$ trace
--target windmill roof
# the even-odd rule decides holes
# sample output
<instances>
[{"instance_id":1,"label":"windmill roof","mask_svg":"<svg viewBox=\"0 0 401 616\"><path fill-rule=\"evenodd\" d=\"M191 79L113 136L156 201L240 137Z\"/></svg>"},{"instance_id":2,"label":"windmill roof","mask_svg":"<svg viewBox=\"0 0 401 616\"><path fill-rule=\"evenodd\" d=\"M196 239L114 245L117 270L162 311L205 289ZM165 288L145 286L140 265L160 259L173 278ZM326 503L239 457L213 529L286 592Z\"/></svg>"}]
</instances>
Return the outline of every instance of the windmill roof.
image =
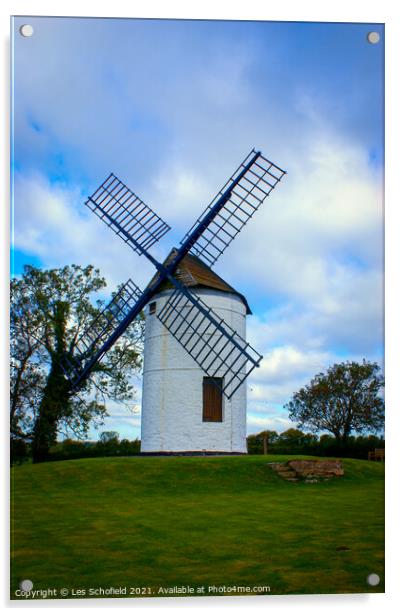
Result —
<instances>
[{"instance_id":1,"label":"windmill roof","mask_svg":"<svg viewBox=\"0 0 401 616\"><path fill-rule=\"evenodd\" d=\"M207 265L200 259L193 255L187 254L178 265L174 272L174 276L186 287L210 288L226 292L235 294L241 298L246 308L246 314L252 314L245 296L240 293L219 276ZM177 249L173 248L167 257L164 262L164 266L168 266L177 254ZM171 288L172 284L169 280L165 280L156 292L166 289ZM152 278L147 288L154 283L159 276L158 272Z\"/></svg>"}]
</instances>

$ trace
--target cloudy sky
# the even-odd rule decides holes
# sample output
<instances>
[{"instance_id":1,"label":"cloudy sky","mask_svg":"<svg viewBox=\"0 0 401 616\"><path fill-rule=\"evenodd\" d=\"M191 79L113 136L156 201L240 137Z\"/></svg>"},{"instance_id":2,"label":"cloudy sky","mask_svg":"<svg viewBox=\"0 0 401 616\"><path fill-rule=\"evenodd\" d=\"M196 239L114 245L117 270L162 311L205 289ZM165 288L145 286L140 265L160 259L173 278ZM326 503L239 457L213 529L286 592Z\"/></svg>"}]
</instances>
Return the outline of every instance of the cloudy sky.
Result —
<instances>
[{"instance_id":1,"label":"cloudy sky","mask_svg":"<svg viewBox=\"0 0 401 616\"><path fill-rule=\"evenodd\" d=\"M152 266L133 252L82 205L84 200L112 170L173 228L152 251L160 260L180 239L253 146L288 172L285 178L215 266L215 271L246 296L254 313L248 320L248 341L264 355L261 367L253 372L248 383L248 433L268 428L281 431L291 426L283 407L294 391L337 360L366 358L383 362L383 29L379 24L343 24L48 18L14 19L13 156L14 175L13 274L20 274L25 263L54 268L69 263L96 264L108 280L110 292L130 276L142 289L153 273ZM130 439L140 434L140 414L129 415L124 408L111 407L112 415L105 426ZM24 39L17 31L23 23L33 24L34 35ZM366 41L371 30L381 33L380 43L373 45ZM140 386L139 382L136 411L140 410Z\"/></svg>"}]
</instances>

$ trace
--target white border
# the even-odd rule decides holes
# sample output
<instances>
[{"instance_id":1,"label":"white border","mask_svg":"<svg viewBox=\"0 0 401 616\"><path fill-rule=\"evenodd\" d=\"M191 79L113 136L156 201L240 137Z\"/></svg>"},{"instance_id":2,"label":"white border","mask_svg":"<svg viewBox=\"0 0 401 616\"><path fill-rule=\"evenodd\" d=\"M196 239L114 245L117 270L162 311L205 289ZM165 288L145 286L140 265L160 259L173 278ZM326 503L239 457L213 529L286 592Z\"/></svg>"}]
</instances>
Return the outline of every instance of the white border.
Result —
<instances>
[{"instance_id":1,"label":"white border","mask_svg":"<svg viewBox=\"0 0 401 616\"><path fill-rule=\"evenodd\" d=\"M318 0L281 0L275 3L264 0L250 0L243 2L216 0L204 0L196 5L186 1L170 0L166 2L151 0L147 2L115 0L111 3L104 3L76 0L52 2L48 0L14 1L3 0L0 10L1 18L3 60L1 64L1 82L4 94L1 98L4 163L1 167L3 194L3 215L0 226L2 254L1 265L1 323L6 323L8 308L8 223L7 213L9 173L8 168L9 128L8 121L9 107L8 94L9 72L9 15L103 16L171 18L224 19L261 19L281 21L377 22L386 24L386 323L387 431L387 492L386 595L340 595L182 599L152 599L141 601L108 600L63 602L44 601L31 603L8 602L8 550L3 551L1 578L3 603L5 607L23 613L27 608L34 613L47 609L65 609L80 613L101 609L129 609L141 614L154 610L172 613L188 608L193 612L215 611L238 614L250 609L312 616L324 612L326 616L345 610L366 616L393 607L400 602L398 588L400 584L400 543L399 539L400 513L398 502L400 461L395 454L400 447L401 429L401 409L399 387L401 362L400 317L401 288L400 265L401 224L397 199L400 180L400 159L401 137L399 116L401 107L400 86L400 22L395 2L391 0L372 1L338 0L329 3ZM5 385L8 371L7 351L3 342L1 356L1 373ZM7 434L7 399L3 393L3 434ZM3 458L4 486L8 484L8 463L6 450ZM8 513L2 508L2 528L7 535Z\"/></svg>"}]
</instances>

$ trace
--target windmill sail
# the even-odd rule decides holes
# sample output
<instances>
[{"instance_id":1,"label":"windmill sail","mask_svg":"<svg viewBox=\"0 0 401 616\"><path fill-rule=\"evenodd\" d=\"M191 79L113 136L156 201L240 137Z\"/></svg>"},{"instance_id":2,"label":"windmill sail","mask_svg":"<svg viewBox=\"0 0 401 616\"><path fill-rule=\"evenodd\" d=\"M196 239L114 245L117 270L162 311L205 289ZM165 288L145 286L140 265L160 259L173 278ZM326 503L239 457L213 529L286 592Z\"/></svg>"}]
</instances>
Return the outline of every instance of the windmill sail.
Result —
<instances>
[{"instance_id":1,"label":"windmill sail","mask_svg":"<svg viewBox=\"0 0 401 616\"><path fill-rule=\"evenodd\" d=\"M158 241L170 230L170 226L166 223L148 206L122 182L113 174L111 174L87 200L86 205L135 251L139 254L145 253L152 245Z\"/></svg>"},{"instance_id":2,"label":"windmill sail","mask_svg":"<svg viewBox=\"0 0 401 616\"><path fill-rule=\"evenodd\" d=\"M197 296L188 290L177 288L163 307L157 316L162 323L208 376L216 379L216 385L220 387L218 379L223 379L222 390L229 400L254 368L258 366L262 358L259 353Z\"/></svg>"},{"instance_id":3,"label":"windmill sail","mask_svg":"<svg viewBox=\"0 0 401 616\"><path fill-rule=\"evenodd\" d=\"M252 150L193 226L181 242L181 246L169 264L161 264L148 252L149 248L169 231L170 227L121 181L112 173L87 200L85 204L137 253L146 255L157 269L158 274L143 293L130 280L117 294L94 323L90 326L77 342L78 353L74 358L66 357L62 363L67 377L75 387L88 376L93 367L111 347L167 279L177 288L159 315L161 321L209 376L224 379L223 390L226 396L230 398L254 367L258 366L261 356L206 305L174 278L173 273L189 251L211 267L286 173L256 150Z\"/></svg>"},{"instance_id":4,"label":"windmill sail","mask_svg":"<svg viewBox=\"0 0 401 616\"><path fill-rule=\"evenodd\" d=\"M63 363L63 368L66 375L72 384L76 386L81 380L83 375L102 357L109 347L108 343L112 335L121 324L130 317L128 324L135 318L133 311L143 293L130 278L118 291L110 302L89 326L78 339L75 345L75 352L74 357L65 357Z\"/></svg>"},{"instance_id":5,"label":"windmill sail","mask_svg":"<svg viewBox=\"0 0 401 616\"><path fill-rule=\"evenodd\" d=\"M266 158L259 152L252 150L201 215L186 235L181 242L182 247L212 266L245 225L255 212L281 179L286 172Z\"/></svg>"}]
</instances>

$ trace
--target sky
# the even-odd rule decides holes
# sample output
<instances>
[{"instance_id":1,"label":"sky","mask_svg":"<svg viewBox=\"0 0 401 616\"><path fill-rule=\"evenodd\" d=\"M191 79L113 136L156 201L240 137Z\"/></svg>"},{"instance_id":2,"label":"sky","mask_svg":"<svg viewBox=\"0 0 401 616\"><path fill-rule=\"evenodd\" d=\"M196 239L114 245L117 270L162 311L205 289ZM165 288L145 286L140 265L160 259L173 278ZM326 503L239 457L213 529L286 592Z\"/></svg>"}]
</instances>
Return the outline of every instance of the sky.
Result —
<instances>
[{"instance_id":1,"label":"sky","mask_svg":"<svg viewBox=\"0 0 401 616\"><path fill-rule=\"evenodd\" d=\"M253 313L247 320L247 339L265 358L248 380L248 434L271 428L280 432L293 426L283 405L318 372L339 361L368 359L383 363L383 92L384 30L381 24L197 21L17 17L13 24L13 274L19 276L25 263L47 268L73 263L97 265L108 281L108 293L130 277L143 289L153 274L153 266L123 243L83 205L85 200L112 170L173 228L151 251L161 261L186 232L253 146L288 173L216 264L214 270L247 298ZM140 379L135 379L138 395L132 414L123 407L110 405L111 416L101 430L115 430L124 438L140 436ZM32 38L19 35L19 26L28 22L35 28ZM367 41L368 32L378 31L382 39L375 46Z\"/></svg>"}]
</instances>

